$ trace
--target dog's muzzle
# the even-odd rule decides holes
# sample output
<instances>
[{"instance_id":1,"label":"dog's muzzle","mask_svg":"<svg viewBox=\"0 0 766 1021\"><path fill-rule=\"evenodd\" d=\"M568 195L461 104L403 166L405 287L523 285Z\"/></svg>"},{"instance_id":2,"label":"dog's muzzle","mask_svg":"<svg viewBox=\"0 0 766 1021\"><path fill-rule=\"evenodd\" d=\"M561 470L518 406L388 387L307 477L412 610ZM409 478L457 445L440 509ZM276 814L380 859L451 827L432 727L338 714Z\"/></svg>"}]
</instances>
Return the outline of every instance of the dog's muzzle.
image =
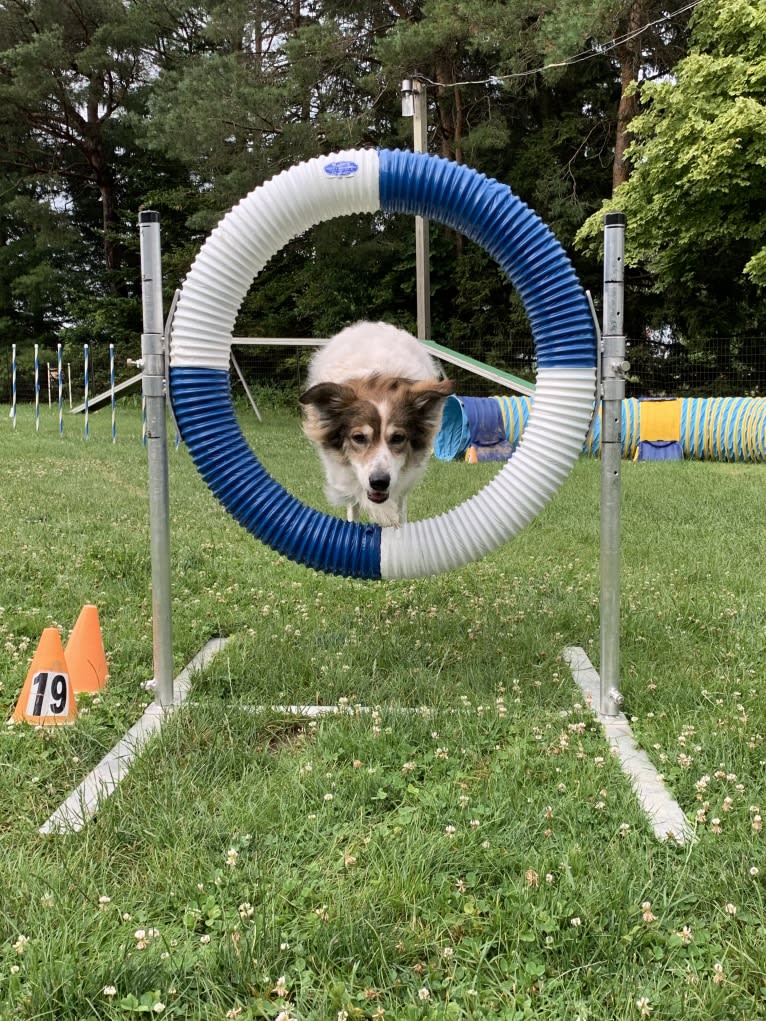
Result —
<instances>
[{"instance_id":1,"label":"dog's muzzle","mask_svg":"<svg viewBox=\"0 0 766 1021\"><path fill-rule=\"evenodd\" d=\"M379 503L385 502L389 496L390 476L387 474L378 474L369 476L369 489L367 495L372 502Z\"/></svg>"}]
</instances>

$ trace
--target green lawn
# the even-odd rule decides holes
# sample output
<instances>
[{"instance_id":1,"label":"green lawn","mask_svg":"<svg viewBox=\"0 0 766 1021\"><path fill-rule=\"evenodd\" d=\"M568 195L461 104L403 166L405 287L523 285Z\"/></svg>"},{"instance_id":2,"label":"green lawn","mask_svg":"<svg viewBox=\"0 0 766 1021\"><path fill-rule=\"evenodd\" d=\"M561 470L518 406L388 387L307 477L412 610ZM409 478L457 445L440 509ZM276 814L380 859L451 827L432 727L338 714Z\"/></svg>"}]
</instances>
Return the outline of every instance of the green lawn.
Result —
<instances>
[{"instance_id":1,"label":"green lawn","mask_svg":"<svg viewBox=\"0 0 766 1021\"><path fill-rule=\"evenodd\" d=\"M41 838L38 827L142 712L153 667L146 460L137 408L119 408L117 444L111 444L109 410L92 414L87 442L79 419L67 417L64 439L46 408L38 434L29 408L0 432L3 522L0 585L0 712L12 713L42 628L58 624L65 640L84 602L97 604L112 676L100 696L83 701L71 728L0 728L0 1018L85 1021L144 1013L163 1018L324 1021L358 1019L743 1019L766 1017L766 912L764 901L766 574L763 570L765 466L695 463L623 464L623 690L634 729L698 832L684 848L658 843L560 656L564 645L582 645L598 666L598 462L582 458L559 495L520 537L480 563L430 580L366 583L313 574L261 546L228 518L201 481L183 448L170 450L175 663L177 672L214 634L230 636L229 644L193 684L192 703L173 715L97 818L79 834ZM269 409L262 427L245 411L242 425L267 467L299 497L322 508L321 472L292 414ZM412 518L439 513L477 491L497 466L434 463L411 503ZM343 714L312 721L252 708L288 703L342 704Z\"/></svg>"}]
</instances>

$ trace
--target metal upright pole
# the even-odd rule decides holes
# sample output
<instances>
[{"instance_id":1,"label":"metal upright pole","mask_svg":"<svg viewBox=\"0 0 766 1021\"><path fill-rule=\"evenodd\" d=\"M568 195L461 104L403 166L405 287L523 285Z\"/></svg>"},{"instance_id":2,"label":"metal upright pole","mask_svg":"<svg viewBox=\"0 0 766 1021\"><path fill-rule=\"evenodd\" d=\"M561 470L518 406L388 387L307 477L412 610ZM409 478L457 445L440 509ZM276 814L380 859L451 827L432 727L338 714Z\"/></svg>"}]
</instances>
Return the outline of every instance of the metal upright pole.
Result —
<instances>
[{"instance_id":1,"label":"metal upright pole","mask_svg":"<svg viewBox=\"0 0 766 1021\"><path fill-rule=\"evenodd\" d=\"M151 550L153 649L155 700L162 706L172 705L174 699L170 562L170 541L168 463L166 428L164 337L159 213L145 210L139 215L141 258L143 310L142 355L142 391L145 399L149 494L149 515Z\"/></svg>"},{"instance_id":2,"label":"metal upright pole","mask_svg":"<svg viewBox=\"0 0 766 1021\"><path fill-rule=\"evenodd\" d=\"M621 424L622 401L625 393L625 373L629 367L625 359L626 340L624 330L624 244L626 217L621 213L608 213L605 218L604 235L604 276L602 348L601 356L602 374L600 578L600 712L605 715L618 715L623 701L620 686L620 515L621 453L622 447Z\"/></svg>"}]
</instances>

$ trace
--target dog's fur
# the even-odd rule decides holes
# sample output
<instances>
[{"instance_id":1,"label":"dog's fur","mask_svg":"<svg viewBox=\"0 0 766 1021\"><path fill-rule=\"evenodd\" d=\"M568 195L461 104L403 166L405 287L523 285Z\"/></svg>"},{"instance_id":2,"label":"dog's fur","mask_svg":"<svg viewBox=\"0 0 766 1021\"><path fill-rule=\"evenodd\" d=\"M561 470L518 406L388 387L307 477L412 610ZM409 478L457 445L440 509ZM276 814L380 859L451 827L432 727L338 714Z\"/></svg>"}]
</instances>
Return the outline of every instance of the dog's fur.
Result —
<instances>
[{"instance_id":1,"label":"dog's fur","mask_svg":"<svg viewBox=\"0 0 766 1021\"><path fill-rule=\"evenodd\" d=\"M397 526L406 521L406 496L425 473L432 446L440 426L444 400L455 390L452 381L441 378L437 365L418 341L405 331L384 323L359 322L341 331L311 358L307 390L299 397L304 413L303 431L315 446L325 471L327 500L333 505L346 505L348 520L357 521L361 510L374 523Z\"/></svg>"}]
</instances>

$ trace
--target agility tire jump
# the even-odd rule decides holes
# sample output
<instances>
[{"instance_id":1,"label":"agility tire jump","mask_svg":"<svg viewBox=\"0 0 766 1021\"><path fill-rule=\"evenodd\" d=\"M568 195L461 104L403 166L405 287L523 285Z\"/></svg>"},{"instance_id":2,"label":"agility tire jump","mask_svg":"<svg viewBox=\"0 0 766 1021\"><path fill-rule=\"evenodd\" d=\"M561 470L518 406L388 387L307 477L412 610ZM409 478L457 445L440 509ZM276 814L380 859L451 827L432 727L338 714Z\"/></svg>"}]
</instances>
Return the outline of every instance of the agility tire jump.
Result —
<instances>
[{"instance_id":1,"label":"agility tire jump","mask_svg":"<svg viewBox=\"0 0 766 1021\"><path fill-rule=\"evenodd\" d=\"M322 572L364 579L409 578L432 575L471 563L498 548L534 519L560 487L580 453L593 412L596 381L596 335L589 304L565 252L547 226L508 187L469 168L437 157L400 150L347 150L296 165L255 189L226 215L204 243L182 287L172 323L170 347L170 395L179 430L202 477L230 514L256 537L290 559ZM255 277L276 252L313 225L337 216L378 211L419 215L447 225L482 246L502 267L521 297L532 327L538 367L534 408L524 436L510 461L480 492L447 513L397 528L347 522L302 504L265 470L244 438L235 416L229 382L230 349L237 312Z\"/></svg>"}]
</instances>

